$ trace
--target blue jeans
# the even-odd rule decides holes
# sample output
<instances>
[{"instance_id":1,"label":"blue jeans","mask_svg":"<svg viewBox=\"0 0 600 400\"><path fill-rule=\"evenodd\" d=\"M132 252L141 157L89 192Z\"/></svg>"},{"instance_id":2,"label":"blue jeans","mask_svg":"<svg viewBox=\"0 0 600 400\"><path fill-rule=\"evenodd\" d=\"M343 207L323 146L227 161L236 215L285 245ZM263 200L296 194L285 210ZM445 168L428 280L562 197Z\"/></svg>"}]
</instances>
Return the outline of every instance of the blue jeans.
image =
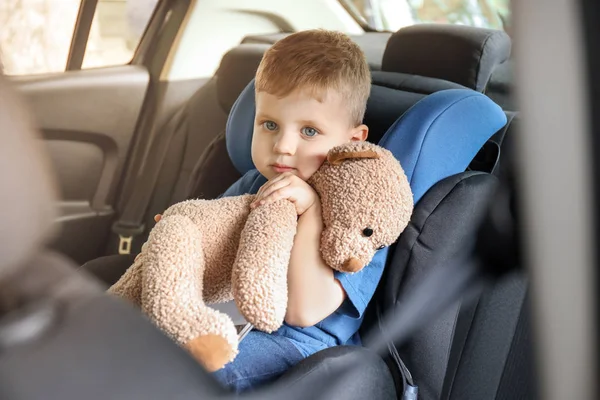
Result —
<instances>
[{"instance_id":1,"label":"blue jeans","mask_svg":"<svg viewBox=\"0 0 600 400\"><path fill-rule=\"evenodd\" d=\"M242 341L239 346L239 352L235 360L213 374L216 379L224 386L237 393L274 381L290 368L302 360L303 356L293 344L284 337L267 334L259 331L251 331Z\"/></svg>"}]
</instances>

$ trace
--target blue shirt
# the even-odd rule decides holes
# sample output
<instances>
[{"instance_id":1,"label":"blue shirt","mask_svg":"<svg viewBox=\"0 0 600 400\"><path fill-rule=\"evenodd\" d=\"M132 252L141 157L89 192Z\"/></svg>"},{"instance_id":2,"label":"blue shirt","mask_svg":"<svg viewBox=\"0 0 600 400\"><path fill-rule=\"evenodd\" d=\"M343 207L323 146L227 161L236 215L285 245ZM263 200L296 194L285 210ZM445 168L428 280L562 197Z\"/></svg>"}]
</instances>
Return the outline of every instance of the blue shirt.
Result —
<instances>
[{"instance_id":1,"label":"blue shirt","mask_svg":"<svg viewBox=\"0 0 600 400\"><path fill-rule=\"evenodd\" d=\"M337 345L360 345L361 343L358 331L362 323L365 310L375 291L384 269L388 249L382 249L376 253L370 264L360 271L354 274L334 272L335 278L340 282L346 293L346 299L340 308L320 322L313 326L304 328L292 326L284 323L280 329L272 334L288 338L302 354L305 358L320 350ZM230 187L222 196L234 196L246 194L255 194L267 180L256 170L251 170Z\"/></svg>"}]
</instances>

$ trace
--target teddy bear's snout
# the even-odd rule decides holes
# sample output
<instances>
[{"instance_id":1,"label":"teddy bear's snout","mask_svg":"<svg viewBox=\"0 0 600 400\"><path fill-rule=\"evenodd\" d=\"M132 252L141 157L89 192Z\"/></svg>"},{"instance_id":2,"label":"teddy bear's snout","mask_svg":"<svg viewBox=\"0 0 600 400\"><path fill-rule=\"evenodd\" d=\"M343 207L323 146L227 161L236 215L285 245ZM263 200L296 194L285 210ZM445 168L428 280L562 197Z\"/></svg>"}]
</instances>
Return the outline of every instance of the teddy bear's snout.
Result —
<instances>
[{"instance_id":1,"label":"teddy bear's snout","mask_svg":"<svg viewBox=\"0 0 600 400\"><path fill-rule=\"evenodd\" d=\"M344 271L352 273L356 272L360 270L364 267L363 263L358 259L353 257L351 257L344 262L343 267Z\"/></svg>"}]
</instances>

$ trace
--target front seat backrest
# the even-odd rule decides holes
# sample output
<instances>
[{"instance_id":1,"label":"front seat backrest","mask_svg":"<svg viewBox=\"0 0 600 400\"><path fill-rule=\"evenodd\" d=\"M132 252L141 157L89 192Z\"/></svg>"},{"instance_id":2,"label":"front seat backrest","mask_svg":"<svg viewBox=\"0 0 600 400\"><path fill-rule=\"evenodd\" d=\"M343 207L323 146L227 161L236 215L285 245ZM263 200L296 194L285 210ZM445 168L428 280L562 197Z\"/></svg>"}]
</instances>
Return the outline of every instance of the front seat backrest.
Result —
<instances>
[{"instance_id":1,"label":"front seat backrest","mask_svg":"<svg viewBox=\"0 0 600 400\"><path fill-rule=\"evenodd\" d=\"M10 93L11 89L5 81L0 80L0 141L0 212L3 212L0 227L0 256L0 277L11 269L23 262L51 233L55 212L56 187L51 183L51 165L46 155L39 149L44 145L32 135L21 132L32 132L30 119L23 111L20 99L14 100Z\"/></svg>"},{"instance_id":2,"label":"front seat backrest","mask_svg":"<svg viewBox=\"0 0 600 400\"><path fill-rule=\"evenodd\" d=\"M103 288L91 279L78 273L72 263L60 256L43 250L43 244L52 234L55 204L57 198L47 154L43 150L43 142L35 133L21 101L0 76L0 167L0 182L2 189L0 196L0 303L0 398L4 400L69 399L172 399L207 398L224 392L197 363L129 305L106 295Z\"/></svg>"}]
</instances>

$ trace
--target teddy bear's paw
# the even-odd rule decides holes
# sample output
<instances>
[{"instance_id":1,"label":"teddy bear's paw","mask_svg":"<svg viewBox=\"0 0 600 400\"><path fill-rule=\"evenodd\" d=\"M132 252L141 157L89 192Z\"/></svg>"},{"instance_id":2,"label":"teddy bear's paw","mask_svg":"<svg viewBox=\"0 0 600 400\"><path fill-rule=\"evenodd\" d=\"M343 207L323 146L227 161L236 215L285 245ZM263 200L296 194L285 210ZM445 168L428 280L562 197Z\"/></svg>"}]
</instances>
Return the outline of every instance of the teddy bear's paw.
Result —
<instances>
[{"instance_id":1,"label":"teddy bear's paw","mask_svg":"<svg viewBox=\"0 0 600 400\"><path fill-rule=\"evenodd\" d=\"M226 339L221 336L213 334L207 334L195 338L186 343L184 346L198 362L202 364L207 371L213 372L224 367L224 365L233 360L237 354L237 350L230 345Z\"/></svg>"}]
</instances>

